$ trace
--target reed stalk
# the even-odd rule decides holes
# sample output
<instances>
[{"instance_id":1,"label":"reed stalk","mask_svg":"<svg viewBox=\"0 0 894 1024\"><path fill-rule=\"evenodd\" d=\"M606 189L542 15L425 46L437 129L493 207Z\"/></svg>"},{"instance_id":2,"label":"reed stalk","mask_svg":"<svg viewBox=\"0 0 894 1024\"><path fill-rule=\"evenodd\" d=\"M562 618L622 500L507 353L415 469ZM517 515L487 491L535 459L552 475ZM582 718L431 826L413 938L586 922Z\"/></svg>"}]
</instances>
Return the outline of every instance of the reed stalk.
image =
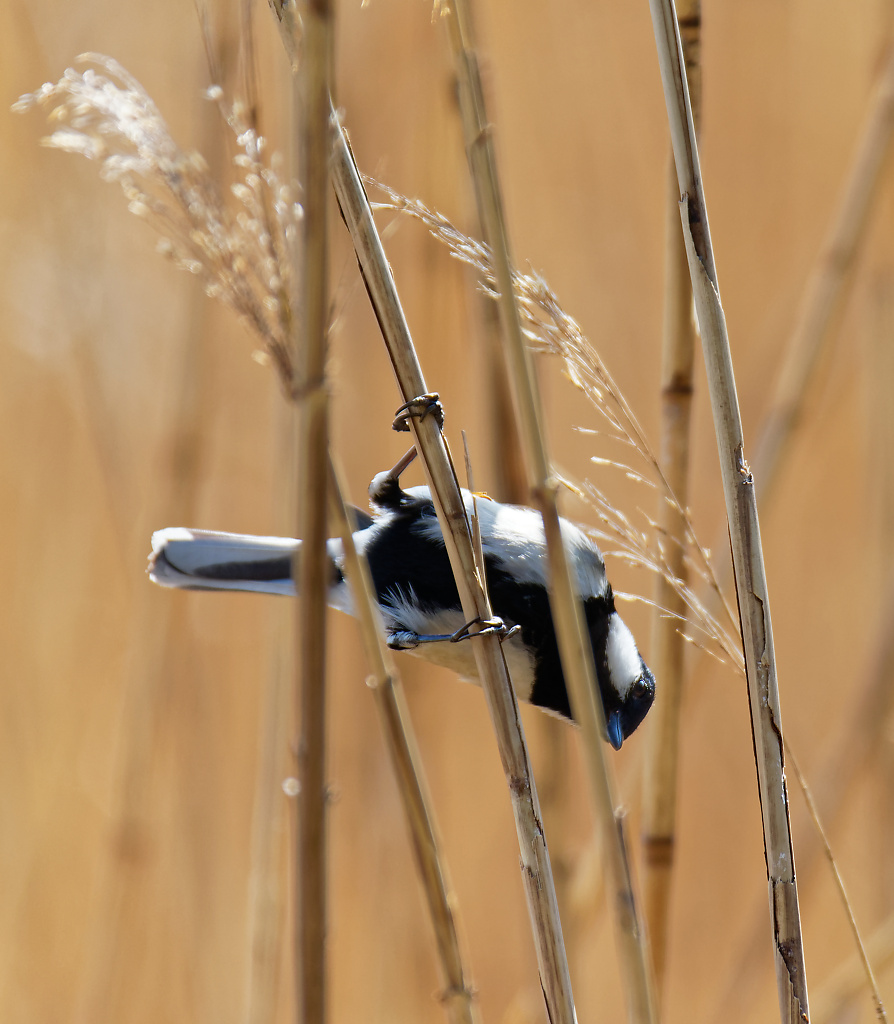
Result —
<instances>
[{"instance_id":1,"label":"reed stalk","mask_svg":"<svg viewBox=\"0 0 894 1024\"><path fill-rule=\"evenodd\" d=\"M630 1021L647 1022L655 1020L655 1004L643 927L638 915L627 852L619 820L615 815L616 800L603 752L605 724L590 644L587 636L580 599L561 536L557 499L559 484L550 467L543 432L539 396L515 300L512 265L490 124L487 115L473 31L471 5L467 0L451 0L444 13L460 86L460 102L467 153L485 239L491 250L497 286L504 354L530 490L542 515L548 552L550 605L575 718L583 733L583 753L613 891L613 921L624 977Z\"/></svg>"},{"instance_id":2,"label":"reed stalk","mask_svg":"<svg viewBox=\"0 0 894 1024\"><path fill-rule=\"evenodd\" d=\"M679 587L663 573L656 576L654 595L652 662L662 690L649 719L643 792L643 878L644 908L651 944L657 994L660 1001L665 982L675 842L680 721L686 641L683 632L689 609ZM690 428L696 334L692 313L692 293L686 252L679 221L679 194L672 156L668 168L668 189L661 399L661 445L659 459L664 478L676 501L671 504L661 492L658 503L658 543L670 574L686 587L689 583L687 552L688 524L683 510L688 508ZM700 50L701 18L700 0L680 0L677 12L695 125L698 130L701 86Z\"/></svg>"},{"instance_id":3,"label":"reed stalk","mask_svg":"<svg viewBox=\"0 0 894 1024\"><path fill-rule=\"evenodd\" d=\"M823 355L833 338L848 296L853 267L865 236L888 156L894 124L894 49L893 45L888 51L851 169L819 256L806 285L794 329L786 349L784 363L777 379L769 410L763 424L753 460L758 475L760 496L766 500L773 492L781 463L791 438L801 420L811 382Z\"/></svg>"},{"instance_id":4,"label":"reed stalk","mask_svg":"<svg viewBox=\"0 0 894 1024\"><path fill-rule=\"evenodd\" d=\"M296 603L298 647L298 777L294 923L296 947L297 1019L303 1024L322 1024L326 1019L327 856L326 843L326 602L329 580L327 497L329 478L328 423L328 394L325 377L329 318L328 246L327 223L330 92L331 88L334 15L329 0L311 0L304 9L301 27L303 59L295 71L294 57L297 47L294 24L286 24L287 51L293 58L293 144L304 195L302 229L296 236L292 257L297 287L292 302L292 349L295 369L289 396L298 407L298 534L303 544L293 572L302 598Z\"/></svg>"},{"instance_id":5,"label":"reed stalk","mask_svg":"<svg viewBox=\"0 0 894 1024\"><path fill-rule=\"evenodd\" d=\"M353 538L354 529L335 467L330 463L332 518L343 545L346 569L364 647L371 669L368 683L374 694L411 839L412 846L434 932L437 951L445 981L441 997L451 1024L477 1024L480 1015L462 956L453 909L454 899L440 853L432 811L417 746L393 658L383 639L385 632L366 558L357 551Z\"/></svg>"},{"instance_id":6,"label":"reed stalk","mask_svg":"<svg viewBox=\"0 0 894 1024\"><path fill-rule=\"evenodd\" d=\"M490 632L465 641L472 643L510 794L518 836L523 880L547 1010L552 1024L573 1024L575 1017L567 960L558 913L555 889L530 760L498 636ZM364 281L384 339L404 402L429 394L361 180L343 129L334 117L333 183L341 211L353 242ZM471 536L455 470L443 434L434 416L412 416L408 422L428 480L466 620L490 620L492 614L484 587L477 574Z\"/></svg>"},{"instance_id":7,"label":"reed stalk","mask_svg":"<svg viewBox=\"0 0 894 1024\"><path fill-rule=\"evenodd\" d=\"M280 985L290 892L291 850L288 837L292 827L294 787L293 743L295 656L294 609L290 601L275 609L268 624L270 657L262 704L256 788L252 805L250 868L248 877L249 909L244 1024L266 1024L275 1019L281 995ZM287 467L285 484L277 480L278 517L291 528L295 521L296 475L294 409L289 403L279 405L275 434L276 447L274 465Z\"/></svg>"},{"instance_id":8,"label":"reed stalk","mask_svg":"<svg viewBox=\"0 0 894 1024\"><path fill-rule=\"evenodd\" d=\"M764 568L753 475L745 458L744 441L726 325L721 305L680 39L673 0L649 0L681 196L680 209L715 424L735 572L758 781L774 942L774 958L782 1024L797 1024L809 1018L808 997L784 765L783 737L768 594Z\"/></svg>"}]
</instances>

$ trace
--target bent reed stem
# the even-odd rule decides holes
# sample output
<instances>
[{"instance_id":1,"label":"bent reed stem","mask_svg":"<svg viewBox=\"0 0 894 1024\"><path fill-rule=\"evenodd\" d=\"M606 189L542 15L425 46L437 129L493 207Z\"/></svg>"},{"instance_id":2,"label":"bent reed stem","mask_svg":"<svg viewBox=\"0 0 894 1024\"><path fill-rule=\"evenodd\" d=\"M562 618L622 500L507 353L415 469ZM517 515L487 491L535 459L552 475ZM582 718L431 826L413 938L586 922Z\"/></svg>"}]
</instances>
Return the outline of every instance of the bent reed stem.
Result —
<instances>
[{"instance_id":1,"label":"bent reed stem","mask_svg":"<svg viewBox=\"0 0 894 1024\"><path fill-rule=\"evenodd\" d=\"M548 557L550 606L574 715L582 730L584 759L597 819L600 825L611 888L614 892L612 919L621 962L630 1020L646 1024L657 1019L646 939L634 894L629 859L619 818L615 814L616 800L602 747L606 729L590 644L587 637L581 602L561 535L557 502L558 482L550 466L543 432L539 396L516 305L508 237L495 158L492 127L488 119L473 35L471 5L467 0L451 0L443 12L460 82L460 104L468 159L484 235L492 255L497 286L504 353L530 489L543 518Z\"/></svg>"}]
</instances>

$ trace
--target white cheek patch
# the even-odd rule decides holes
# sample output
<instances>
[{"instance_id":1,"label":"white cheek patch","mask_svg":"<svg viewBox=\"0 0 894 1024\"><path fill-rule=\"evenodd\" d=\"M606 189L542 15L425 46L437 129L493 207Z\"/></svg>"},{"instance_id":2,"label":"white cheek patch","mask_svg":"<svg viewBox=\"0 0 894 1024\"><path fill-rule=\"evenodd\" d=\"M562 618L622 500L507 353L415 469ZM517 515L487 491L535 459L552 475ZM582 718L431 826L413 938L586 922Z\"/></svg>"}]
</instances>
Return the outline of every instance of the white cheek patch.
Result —
<instances>
[{"instance_id":1,"label":"white cheek patch","mask_svg":"<svg viewBox=\"0 0 894 1024\"><path fill-rule=\"evenodd\" d=\"M633 635L617 613L613 613L610 620L606 648L606 659L611 681L615 689L622 700L626 698L632 685L642 674L642 662Z\"/></svg>"}]
</instances>

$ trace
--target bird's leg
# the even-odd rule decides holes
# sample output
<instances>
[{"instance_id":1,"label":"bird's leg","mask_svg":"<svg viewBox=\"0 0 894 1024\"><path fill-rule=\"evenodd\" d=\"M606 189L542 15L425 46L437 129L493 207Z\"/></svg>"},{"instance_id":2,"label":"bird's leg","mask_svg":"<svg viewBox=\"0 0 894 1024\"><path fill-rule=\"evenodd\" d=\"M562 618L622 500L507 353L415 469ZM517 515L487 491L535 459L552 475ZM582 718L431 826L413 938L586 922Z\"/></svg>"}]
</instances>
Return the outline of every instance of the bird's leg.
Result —
<instances>
[{"instance_id":1,"label":"bird's leg","mask_svg":"<svg viewBox=\"0 0 894 1024\"><path fill-rule=\"evenodd\" d=\"M392 630L387 634L386 645L393 650L412 650L422 644L435 642L450 641L453 634L433 635L426 635L407 630Z\"/></svg>"},{"instance_id":2,"label":"bird's leg","mask_svg":"<svg viewBox=\"0 0 894 1024\"><path fill-rule=\"evenodd\" d=\"M518 625L508 628L500 617L488 619L477 617L461 627L452 634L430 635L421 635L412 631L392 630L387 637L387 647L397 650L411 650L424 643L441 642L457 643L478 636L496 633L502 642L515 634L521 629ZM480 626L479 630L472 631L472 626Z\"/></svg>"}]
</instances>

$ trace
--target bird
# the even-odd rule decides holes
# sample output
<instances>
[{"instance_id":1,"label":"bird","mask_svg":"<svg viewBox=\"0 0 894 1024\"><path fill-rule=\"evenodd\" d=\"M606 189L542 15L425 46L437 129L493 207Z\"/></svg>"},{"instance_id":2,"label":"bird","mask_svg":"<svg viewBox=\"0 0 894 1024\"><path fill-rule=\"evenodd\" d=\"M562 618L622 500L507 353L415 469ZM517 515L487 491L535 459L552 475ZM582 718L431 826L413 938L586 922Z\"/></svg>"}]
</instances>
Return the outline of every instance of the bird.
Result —
<instances>
[{"instance_id":1,"label":"bird","mask_svg":"<svg viewBox=\"0 0 894 1024\"><path fill-rule=\"evenodd\" d=\"M367 558L389 645L451 669L468 681L479 683L474 653L429 487L401 488L398 472L406 458L392 470L375 475L369 490L373 515L357 509L354 543ZM516 697L555 716L574 721L549 604L545 535L540 514L532 508L507 504L465 490L461 491L467 514L477 513L489 596L495 614L502 621L503 649ZM640 654L632 633L617 612L602 553L583 529L562 518L561 533L574 570L593 654L609 743L616 751L641 723L655 700L655 678ZM284 595L297 593L293 577L294 556L302 543L296 539L235 534L175 527L154 532L148 572L153 583L179 589L245 591ZM327 541L330 573L328 606L352 615L354 603L345 573L341 539Z\"/></svg>"}]
</instances>

